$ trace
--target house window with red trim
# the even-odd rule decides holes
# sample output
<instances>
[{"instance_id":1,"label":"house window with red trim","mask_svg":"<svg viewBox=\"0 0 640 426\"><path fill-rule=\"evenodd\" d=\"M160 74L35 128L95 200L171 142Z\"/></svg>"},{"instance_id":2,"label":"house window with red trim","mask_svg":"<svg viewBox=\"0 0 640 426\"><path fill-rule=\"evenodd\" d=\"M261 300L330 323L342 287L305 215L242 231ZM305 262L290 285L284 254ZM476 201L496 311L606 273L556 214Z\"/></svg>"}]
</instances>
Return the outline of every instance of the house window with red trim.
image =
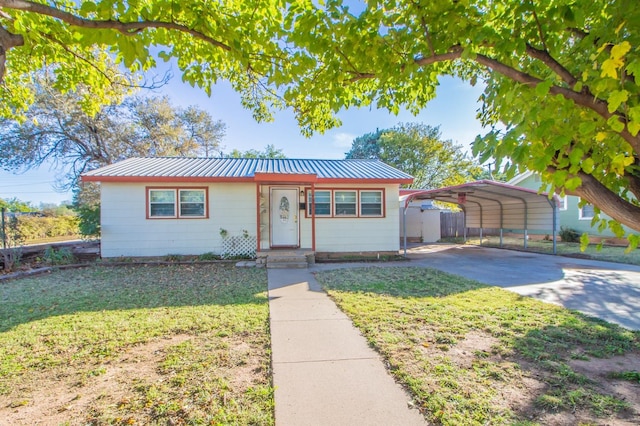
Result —
<instances>
[{"instance_id":1,"label":"house window with red trim","mask_svg":"<svg viewBox=\"0 0 640 426\"><path fill-rule=\"evenodd\" d=\"M331 191L325 190L316 190L314 195L310 192L308 192L309 205L308 206L308 215L311 216L312 214L312 209L315 209L315 216L331 216Z\"/></svg>"},{"instance_id":2,"label":"house window with red trim","mask_svg":"<svg viewBox=\"0 0 640 426\"><path fill-rule=\"evenodd\" d=\"M377 217L382 216L382 191L360 191L360 216L375 216Z\"/></svg>"},{"instance_id":3,"label":"house window with red trim","mask_svg":"<svg viewBox=\"0 0 640 426\"><path fill-rule=\"evenodd\" d=\"M148 189L148 218L205 218L207 215L206 207L207 195L205 189L200 189L190 188L186 189L176 188L158 188L154 189Z\"/></svg>"},{"instance_id":4,"label":"house window with red trim","mask_svg":"<svg viewBox=\"0 0 640 426\"><path fill-rule=\"evenodd\" d=\"M334 191L334 196L335 216L357 216L357 191Z\"/></svg>"}]
</instances>

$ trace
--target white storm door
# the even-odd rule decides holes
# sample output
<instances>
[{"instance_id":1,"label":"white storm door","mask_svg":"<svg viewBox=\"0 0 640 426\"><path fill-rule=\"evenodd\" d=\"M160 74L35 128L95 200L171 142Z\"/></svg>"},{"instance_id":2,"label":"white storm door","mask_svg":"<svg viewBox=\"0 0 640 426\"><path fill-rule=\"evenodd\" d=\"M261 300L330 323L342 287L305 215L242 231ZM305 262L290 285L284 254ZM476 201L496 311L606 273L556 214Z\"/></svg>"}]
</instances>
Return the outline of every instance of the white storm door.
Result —
<instances>
[{"instance_id":1,"label":"white storm door","mask_svg":"<svg viewBox=\"0 0 640 426\"><path fill-rule=\"evenodd\" d=\"M275 247L279 246L298 247L298 213L298 189L280 189L272 188L271 193L271 212L270 216L271 230L271 246Z\"/></svg>"}]
</instances>

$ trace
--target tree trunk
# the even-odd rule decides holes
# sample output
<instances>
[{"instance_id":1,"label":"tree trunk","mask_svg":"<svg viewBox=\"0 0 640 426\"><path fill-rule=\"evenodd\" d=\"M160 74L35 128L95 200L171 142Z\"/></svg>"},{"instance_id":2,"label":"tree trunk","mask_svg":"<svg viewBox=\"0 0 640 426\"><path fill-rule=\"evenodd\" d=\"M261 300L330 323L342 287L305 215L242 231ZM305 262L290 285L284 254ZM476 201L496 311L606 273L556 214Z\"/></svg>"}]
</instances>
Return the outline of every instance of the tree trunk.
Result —
<instances>
[{"instance_id":1,"label":"tree trunk","mask_svg":"<svg viewBox=\"0 0 640 426\"><path fill-rule=\"evenodd\" d=\"M607 188L592 176L582 172L576 174L582 181L582 185L573 191L566 191L571 195L576 195L596 206L604 213L620 223L627 226L635 231L640 232L640 207L633 204L625 200Z\"/></svg>"}]
</instances>

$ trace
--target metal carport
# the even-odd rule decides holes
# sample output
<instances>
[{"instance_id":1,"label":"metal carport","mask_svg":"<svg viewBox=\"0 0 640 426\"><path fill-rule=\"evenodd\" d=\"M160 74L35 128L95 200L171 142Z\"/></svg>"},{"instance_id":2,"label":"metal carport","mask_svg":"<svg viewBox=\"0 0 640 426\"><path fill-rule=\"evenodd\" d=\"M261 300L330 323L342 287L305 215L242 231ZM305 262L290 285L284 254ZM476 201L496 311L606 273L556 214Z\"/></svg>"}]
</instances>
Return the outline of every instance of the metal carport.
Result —
<instances>
[{"instance_id":1,"label":"metal carport","mask_svg":"<svg viewBox=\"0 0 640 426\"><path fill-rule=\"evenodd\" d=\"M406 214L409 203L413 200L432 200L456 204L463 210L465 219L465 234L467 228L480 228L480 241L482 241L482 228L500 228L500 245L503 245L503 229L515 229L524 231L524 247L527 247L528 231L550 231L553 235L553 253L556 254L556 241L558 209L558 198L555 194L551 197L546 193L488 180L481 180L454 186L430 190L418 190L404 197L403 216L403 235L405 256L407 248L406 223Z\"/></svg>"}]
</instances>

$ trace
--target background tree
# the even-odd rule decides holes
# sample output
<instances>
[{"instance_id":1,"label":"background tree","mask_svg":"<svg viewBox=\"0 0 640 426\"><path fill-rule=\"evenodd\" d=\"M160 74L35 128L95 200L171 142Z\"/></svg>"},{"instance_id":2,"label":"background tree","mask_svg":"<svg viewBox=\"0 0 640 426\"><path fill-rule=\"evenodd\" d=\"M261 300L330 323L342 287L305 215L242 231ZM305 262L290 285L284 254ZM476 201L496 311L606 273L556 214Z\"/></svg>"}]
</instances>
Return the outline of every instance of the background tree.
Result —
<instances>
[{"instance_id":1,"label":"background tree","mask_svg":"<svg viewBox=\"0 0 640 426\"><path fill-rule=\"evenodd\" d=\"M378 130L374 133L367 134L354 139L351 150L347 152L345 158L378 159L401 170L414 176L415 179L411 187L429 189L458 184L474 180L482 173L482 169L462 151L462 147L449 140L443 140L439 128L419 123L405 123L388 130Z\"/></svg>"},{"instance_id":2,"label":"background tree","mask_svg":"<svg viewBox=\"0 0 640 426\"><path fill-rule=\"evenodd\" d=\"M380 159L380 139L384 131L377 129L375 132L369 133L356 137L353 141L350 151L345 154L345 159Z\"/></svg>"},{"instance_id":3,"label":"background tree","mask_svg":"<svg viewBox=\"0 0 640 426\"><path fill-rule=\"evenodd\" d=\"M102 107L94 116L88 115L82 108L83 95L87 89L79 85L75 92L60 93L45 79L37 83L35 101L25 113L27 119L23 122L7 119L0 122L0 167L9 171L23 170L39 166L46 162L53 163L65 171L65 187L73 186L82 172L135 156L195 156L219 153L220 142L225 132L225 125L220 121L216 121L207 113L195 107L184 109L173 106L167 97L116 97L112 103Z\"/></svg>"},{"instance_id":4,"label":"background tree","mask_svg":"<svg viewBox=\"0 0 640 426\"><path fill-rule=\"evenodd\" d=\"M318 3L262 0L213 3L195 0L176 3L165 0L132 2L113 0L41 4L23 0L0 0L0 108L3 115L19 115L32 96L25 83L42 64L56 64L57 88L70 91L82 79L97 91L94 102L102 100L102 91L111 84L99 62L87 59L88 52L113 53L122 64L135 71L146 70L156 64L148 48L160 46L160 58L176 60L185 80L210 92L212 83L227 78L257 119L269 119L270 107L292 106L304 133L323 130L340 124L335 114L343 108L374 105L397 113L403 106L416 113L434 96L439 76L450 75L485 84L480 117L485 125L505 124L505 132L493 132L475 142L475 151L483 160L493 156L512 173L527 168L539 172L552 189L578 195L622 223L640 232L640 86L640 11L635 0L552 0L541 2L514 0L477 0L420 2L405 0L373 0L360 5L334 0Z\"/></svg>"},{"instance_id":5,"label":"background tree","mask_svg":"<svg viewBox=\"0 0 640 426\"><path fill-rule=\"evenodd\" d=\"M252 149L246 151L242 151L235 149L228 155L228 157L235 158L248 158L271 159L286 159L287 157L281 149L276 149L274 145L268 144L263 151Z\"/></svg>"},{"instance_id":6,"label":"background tree","mask_svg":"<svg viewBox=\"0 0 640 426\"><path fill-rule=\"evenodd\" d=\"M7 200L0 198L0 208L4 208L8 212L15 212L13 213L22 212L28 212L37 210L28 202L25 202L18 199L18 198L14 197Z\"/></svg>"}]
</instances>

